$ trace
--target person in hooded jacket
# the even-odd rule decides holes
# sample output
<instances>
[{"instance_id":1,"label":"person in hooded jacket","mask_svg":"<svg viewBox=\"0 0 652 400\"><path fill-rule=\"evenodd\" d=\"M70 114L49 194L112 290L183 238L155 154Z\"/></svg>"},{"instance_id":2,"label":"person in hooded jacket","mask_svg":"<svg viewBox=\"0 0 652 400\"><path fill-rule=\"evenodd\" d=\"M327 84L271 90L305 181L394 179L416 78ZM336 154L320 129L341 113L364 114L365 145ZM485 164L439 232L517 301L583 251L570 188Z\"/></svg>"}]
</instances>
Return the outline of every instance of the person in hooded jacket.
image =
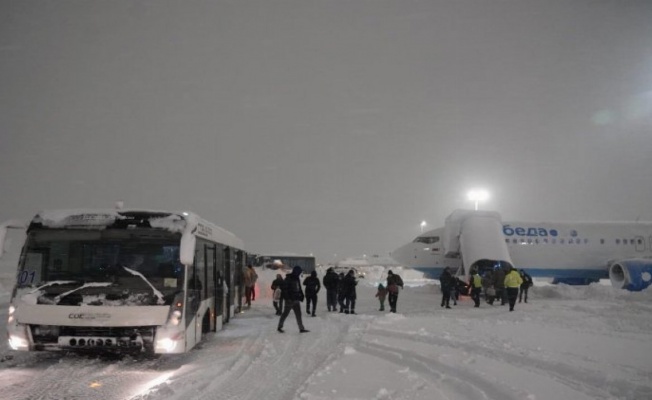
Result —
<instances>
[{"instance_id":1,"label":"person in hooded jacket","mask_svg":"<svg viewBox=\"0 0 652 400\"><path fill-rule=\"evenodd\" d=\"M304 294L301 286L300 277L302 270L300 266L295 266L291 273L287 274L282 287L282 293L285 303L285 307L278 324L277 331L281 333L284 333L283 326L284 322L291 310L293 310L301 333L310 332L303 326L301 311L301 303L304 299Z\"/></svg>"},{"instance_id":2,"label":"person in hooded jacket","mask_svg":"<svg viewBox=\"0 0 652 400\"><path fill-rule=\"evenodd\" d=\"M303 284L305 286L306 306L306 314L311 314L313 318L316 316L315 313L317 301L317 294L321 287L319 280L317 277L317 272L313 270L310 275L304 279ZM311 304L312 306L312 312L310 312Z\"/></svg>"},{"instance_id":3,"label":"person in hooded jacket","mask_svg":"<svg viewBox=\"0 0 652 400\"><path fill-rule=\"evenodd\" d=\"M523 299L523 294L524 296L524 302L527 303L528 293L529 288L533 285L533 281L531 276L528 274L522 269L519 272L523 282L520 286L520 288L518 297L518 301L520 304Z\"/></svg>"},{"instance_id":4,"label":"person in hooded jacket","mask_svg":"<svg viewBox=\"0 0 652 400\"><path fill-rule=\"evenodd\" d=\"M502 267L498 267L500 268L495 269L493 274L495 294L495 298L501 300L501 305L505 305L507 301L507 294L505 290L505 286L504 282L506 273L507 271Z\"/></svg>"},{"instance_id":5,"label":"person in hooded jacket","mask_svg":"<svg viewBox=\"0 0 652 400\"><path fill-rule=\"evenodd\" d=\"M326 289L327 299L327 305L328 311L337 311L337 290L339 277L334 271L332 267L329 267L322 281L323 285Z\"/></svg>"},{"instance_id":6,"label":"person in hooded jacket","mask_svg":"<svg viewBox=\"0 0 652 400\"><path fill-rule=\"evenodd\" d=\"M271 287L273 294L273 305L276 311L276 315L281 315L283 310L283 306L282 287L284 281L281 274L277 274L276 279L272 282ZM281 291L281 293L277 298L277 291Z\"/></svg>"},{"instance_id":7,"label":"person in hooded jacket","mask_svg":"<svg viewBox=\"0 0 652 400\"><path fill-rule=\"evenodd\" d=\"M442 273L439 278L441 287L442 295L441 307L446 307L444 308L450 309L450 302L451 292L456 284L456 279L451 272L450 267L445 267Z\"/></svg>"},{"instance_id":8,"label":"person in hooded jacket","mask_svg":"<svg viewBox=\"0 0 652 400\"><path fill-rule=\"evenodd\" d=\"M397 303L399 291L399 288L403 288L403 281L399 274L395 274L392 270L388 270L387 275L387 282L388 300L390 308L390 312L395 313L397 312Z\"/></svg>"},{"instance_id":9,"label":"person in hooded jacket","mask_svg":"<svg viewBox=\"0 0 652 400\"><path fill-rule=\"evenodd\" d=\"M352 268L344 277L342 282L344 294L344 314L355 314L355 306L357 297L356 288L358 282L355 277L355 272Z\"/></svg>"},{"instance_id":10,"label":"person in hooded jacket","mask_svg":"<svg viewBox=\"0 0 652 400\"><path fill-rule=\"evenodd\" d=\"M343 313L345 308L345 304L346 294L344 288L344 274L345 273L341 272L338 274L337 295L337 299L340 309L339 313Z\"/></svg>"}]
</instances>

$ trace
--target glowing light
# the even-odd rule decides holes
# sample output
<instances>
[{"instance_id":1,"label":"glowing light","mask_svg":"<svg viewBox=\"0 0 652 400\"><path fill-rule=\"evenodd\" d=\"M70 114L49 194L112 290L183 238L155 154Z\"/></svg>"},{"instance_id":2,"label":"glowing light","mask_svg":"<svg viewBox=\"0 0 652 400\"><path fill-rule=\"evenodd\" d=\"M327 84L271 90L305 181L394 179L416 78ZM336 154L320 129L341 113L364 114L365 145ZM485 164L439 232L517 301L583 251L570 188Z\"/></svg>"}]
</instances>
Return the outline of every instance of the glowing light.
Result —
<instances>
[{"instance_id":1,"label":"glowing light","mask_svg":"<svg viewBox=\"0 0 652 400\"><path fill-rule=\"evenodd\" d=\"M422 234L424 231L424 229L427 225L427 223L424 219L424 221L422 221L420 225L421 231Z\"/></svg>"},{"instance_id":2,"label":"glowing light","mask_svg":"<svg viewBox=\"0 0 652 400\"><path fill-rule=\"evenodd\" d=\"M102 386L103 385L99 382L93 382L88 386L91 388L98 388Z\"/></svg>"},{"instance_id":3,"label":"glowing light","mask_svg":"<svg viewBox=\"0 0 652 400\"><path fill-rule=\"evenodd\" d=\"M28 343L26 339L11 335L9 338L9 346L14 350L26 349L28 347Z\"/></svg>"},{"instance_id":4,"label":"glowing light","mask_svg":"<svg viewBox=\"0 0 652 400\"><path fill-rule=\"evenodd\" d=\"M157 348L163 349L164 351L168 352L168 353L173 351L176 347L178 342L175 340L168 338L157 341Z\"/></svg>"},{"instance_id":5,"label":"glowing light","mask_svg":"<svg viewBox=\"0 0 652 400\"><path fill-rule=\"evenodd\" d=\"M476 189L468 192L468 196L469 200L473 201L475 210L478 210L478 206L479 202L484 201L486 201L489 197L489 192L483 189Z\"/></svg>"}]
</instances>

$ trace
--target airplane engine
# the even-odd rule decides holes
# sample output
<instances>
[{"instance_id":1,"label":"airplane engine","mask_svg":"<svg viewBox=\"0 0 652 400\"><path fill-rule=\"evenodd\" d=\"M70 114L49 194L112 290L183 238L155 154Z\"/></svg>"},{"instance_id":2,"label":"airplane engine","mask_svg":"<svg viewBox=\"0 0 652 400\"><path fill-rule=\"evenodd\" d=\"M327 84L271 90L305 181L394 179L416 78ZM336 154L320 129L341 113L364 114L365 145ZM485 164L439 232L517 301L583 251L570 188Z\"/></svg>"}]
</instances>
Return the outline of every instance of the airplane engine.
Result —
<instances>
[{"instance_id":1,"label":"airplane engine","mask_svg":"<svg viewBox=\"0 0 652 400\"><path fill-rule=\"evenodd\" d=\"M609 269L609 277L613 286L619 288L626 289L632 291L640 291L646 288L652 284L652 259L627 259L629 260L616 261Z\"/></svg>"}]
</instances>

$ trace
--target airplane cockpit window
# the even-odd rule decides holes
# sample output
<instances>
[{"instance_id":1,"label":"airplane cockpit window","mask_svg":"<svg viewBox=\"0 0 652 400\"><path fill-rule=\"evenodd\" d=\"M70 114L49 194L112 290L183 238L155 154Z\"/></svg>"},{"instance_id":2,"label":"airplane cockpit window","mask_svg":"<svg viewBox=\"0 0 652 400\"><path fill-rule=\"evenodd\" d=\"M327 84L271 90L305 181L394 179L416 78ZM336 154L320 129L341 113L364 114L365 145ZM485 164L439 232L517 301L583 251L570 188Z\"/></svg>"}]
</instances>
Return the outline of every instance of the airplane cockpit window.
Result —
<instances>
[{"instance_id":1,"label":"airplane cockpit window","mask_svg":"<svg viewBox=\"0 0 652 400\"><path fill-rule=\"evenodd\" d=\"M414 241L416 243L420 243L431 244L439 242L440 238L436 236L429 237L419 236L421 237L417 237Z\"/></svg>"}]
</instances>

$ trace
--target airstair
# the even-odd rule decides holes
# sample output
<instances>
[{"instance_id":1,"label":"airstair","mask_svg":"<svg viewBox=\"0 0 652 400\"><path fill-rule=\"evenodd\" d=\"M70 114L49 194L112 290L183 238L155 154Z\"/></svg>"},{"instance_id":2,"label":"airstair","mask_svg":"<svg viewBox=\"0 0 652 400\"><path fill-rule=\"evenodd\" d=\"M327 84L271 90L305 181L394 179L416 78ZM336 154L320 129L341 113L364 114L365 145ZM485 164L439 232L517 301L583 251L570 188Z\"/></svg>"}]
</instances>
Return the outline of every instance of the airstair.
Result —
<instances>
[{"instance_id":1,"label":"airstair","mask_svg":"<svg viewBox=\"0 0 652 400\"><path fill-rule=\"evenodd\" d=\"M481 274L486 270L500 266L513 265L511 258L504 239L502 220L499 213L490 211L456 210L446 218L443 239L443 249L446 257L462 258L462 267L458 274L468 278L469 272L476 268Z\"/></svg>"}]
</instances>

